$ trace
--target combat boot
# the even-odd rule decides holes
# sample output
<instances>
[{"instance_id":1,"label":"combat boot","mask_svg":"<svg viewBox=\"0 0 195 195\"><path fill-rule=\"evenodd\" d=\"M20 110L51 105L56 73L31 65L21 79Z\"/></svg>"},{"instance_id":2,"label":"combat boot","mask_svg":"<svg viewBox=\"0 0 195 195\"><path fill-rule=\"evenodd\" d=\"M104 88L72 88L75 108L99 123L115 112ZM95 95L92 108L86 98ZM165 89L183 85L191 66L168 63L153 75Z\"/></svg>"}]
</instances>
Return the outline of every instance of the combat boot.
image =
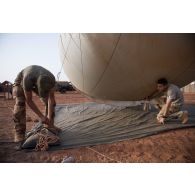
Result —
<instances>
[{"instance_id":1,"label":"combat boot","mask_svg":"<svg viewBox=\"0 0 195 195\"><path fill-rule=\"evenodd\" d=\"M23 134L15 133L14 143L15 142L16 143L15 150L19 151L22 150L22 146L24 142L25 138L25 134Z\"/></svg>"},{"instance_id":2,"label":"combat boot","mask_svg":"<svg viewBox=\"0 0 195 195\"><path fill-rule=\"evenodd\" d=\"M15 133L14 142L18 143L19 142L24 141L25 138L25 134L17 133Z\"/></svg>"},{"instance_id":3,"label":"combat boot","mask_svg":"<svg viewBox=\"0 0 195 195\"><path fill-rule=\"evenodd\" d=\"M181 117L182 124L186 124L187 123L189 119L188 116L188 112L187 111L183 111L183 113Z\"/></svg>"}]
</instances>

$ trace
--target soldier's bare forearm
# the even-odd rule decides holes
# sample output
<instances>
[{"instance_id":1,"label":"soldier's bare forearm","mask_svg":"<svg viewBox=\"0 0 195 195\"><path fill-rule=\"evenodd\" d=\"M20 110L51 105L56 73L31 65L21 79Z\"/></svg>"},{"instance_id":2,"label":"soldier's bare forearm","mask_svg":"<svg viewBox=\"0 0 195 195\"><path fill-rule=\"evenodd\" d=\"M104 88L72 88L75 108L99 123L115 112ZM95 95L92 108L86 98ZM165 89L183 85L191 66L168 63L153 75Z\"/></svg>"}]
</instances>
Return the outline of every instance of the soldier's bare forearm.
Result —
<instances>
[{"instance_id":1,"label":"soldier's bare forearm","mask_svg":"<svg viewBox=\"0 0 195 195\"><path fill-rule=\"evenodd\" d=\"M167 116L169 112L172 101L171 100L167 100L166 105L166 110L165 108L164 116Z\"/></svg>"},{"instance_id":2,"label":"soldier's bare forearm","mask_svg":"<svg viewBox=\"0 0 195 195\"><path fill-rule=\"evenodd\" d=\"M43 119L45 117L43 115L34 102L33 103L32 96L32 91L25 91L24 89L24 93L25 95L26 101L30 108L37 114L39 118Z\"/></svg>"},{"instance_id":3,"label":"soldier's bare forearm","mask_svg":"<svg viewBox=\"0 0 195 195\"><path fill-rule=\"evenodd\" d=\"M149 100L153 99L159 95L159 92L156 90L152 92L147 98Z\"/></svg>"},{"instance_id":4,"label":"soldier's bare forearm","mask_svg":"<svg viewBox=\"0 0 195 195\"><path fill-rule=\"evenodd\" d=\"M51 90L49 95L48 104L48 117L50 121L50 125L52 125L53 127L54 119L53 121L54 117L54 108L56 103L55 102L54 92L55 91Z\"/></svg>"},{"instance_id":5,"label":"soldier's bare forearm","mask_svg":"<svg viewBox=\"0 0 195 195\"><path fill-rule=\"evenodd\" d=\"M49 116L48 115L48 104L46 104L45 109L45 117Z\"/></svg>"},{"instance_id":6,"label":"soldier's bare forearm","mask_svg":"<svg viewBox=\"0 0 195 195\"><path fill-rule=\"evenodd\" d=\"M27 103L31 109L35 112L35 115L36 113L39 118L43 118L44 116L38 108L35 103L31 100L27 101Z\"/></svg>"},{"instance_id":7,"label":"soldier's bare forearm","mask_svg":"<svg viewBox=\"0 0 195 195\"><path fill-rule=\"evenodd\" d=\"M54 106L54 104L52 102L50 105L49 103L48 112L48 118L51 119L53 118Z\"/></svg>"}]
</instances>

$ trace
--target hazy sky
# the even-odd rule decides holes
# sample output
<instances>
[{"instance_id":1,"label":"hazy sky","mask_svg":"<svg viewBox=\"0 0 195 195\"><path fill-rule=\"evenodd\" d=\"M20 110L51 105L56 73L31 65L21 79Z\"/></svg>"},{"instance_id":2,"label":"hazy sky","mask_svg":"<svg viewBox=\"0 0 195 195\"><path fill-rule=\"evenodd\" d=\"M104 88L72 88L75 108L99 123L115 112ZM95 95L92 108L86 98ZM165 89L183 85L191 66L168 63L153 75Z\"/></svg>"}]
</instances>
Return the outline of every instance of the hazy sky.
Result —
<instances>
[{"instance_id":1,"label":"hazy sky","mask_svg":"<svg viewBox=\"0 0 195 195\"><path fill-rule=\"evenodd\" d=\"M35 33L31 34L25 33L26 34L18 33L2 34L1 32L0 37L0 68L1 66L0 73L0 82L7 80L13 82L18 72L24 68L29 65L40 65L46 68L52 72L56 76L60 70L61 66L61 61L60 61L58 44L59 38L59 34L49 33ZM60 80L68 80L63 70L60 76Z\"/></svg>"}]
</instances>

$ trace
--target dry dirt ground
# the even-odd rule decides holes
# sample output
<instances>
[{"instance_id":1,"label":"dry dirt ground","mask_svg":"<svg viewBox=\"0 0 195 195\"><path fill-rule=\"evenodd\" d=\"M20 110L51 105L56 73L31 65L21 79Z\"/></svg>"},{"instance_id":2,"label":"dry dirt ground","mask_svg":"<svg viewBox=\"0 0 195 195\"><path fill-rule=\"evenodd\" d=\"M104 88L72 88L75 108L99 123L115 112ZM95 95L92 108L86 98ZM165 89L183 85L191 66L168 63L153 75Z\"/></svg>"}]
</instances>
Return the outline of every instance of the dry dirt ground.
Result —
<instances>
[{"instance_id":1,"label":"dry dirt ground","mask_svg":"<svg viewBox=\"0 0 195 195\"><path fill-rule=\"evenodd\" d=\"M100 163L111 162L195 162L195 129L191 128L192 129L175 130L144 138L119 142L112 144L101 145L92 147L84 147L76 149L70 149L54 151L36 152L17 151L14 149L15 145L13 142L14 133L12 117L12 111L14 103L14 100L4 100L0 95L0 162L61 162L65 156L73 156L77 162L96 162ZM56 93L56 99L58 104L67 103L80 103L92 100L86 98L76 92L69 92L65 94ZM195 103L195 94L185 94L185 99L186 103ZM37 118L33 112L27 107L27 116L30 116L34 120ZM34 99L41 109L43 109L42 104L35 95ZM27 122L27 128L30 129L35 122Z\"/></svg>"}]
</instances>

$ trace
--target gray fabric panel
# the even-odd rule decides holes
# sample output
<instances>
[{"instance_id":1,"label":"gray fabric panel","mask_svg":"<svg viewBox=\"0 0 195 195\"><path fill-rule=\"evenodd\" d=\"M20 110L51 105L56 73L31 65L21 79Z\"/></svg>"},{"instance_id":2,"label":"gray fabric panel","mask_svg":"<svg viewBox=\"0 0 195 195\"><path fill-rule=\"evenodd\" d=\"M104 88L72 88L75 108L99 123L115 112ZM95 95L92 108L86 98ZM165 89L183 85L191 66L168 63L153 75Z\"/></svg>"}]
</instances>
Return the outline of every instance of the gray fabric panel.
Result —
<instances>
[{"instance_id":1,"label":"gray fabric panel","mask_svg":"<svg viewBox=\"0 0 195 195\"><path fill-rule=\"evenodd\" d=\"M61 145L56 148L73 148L83 146L89 146L93 145L111 143L128 139L134 139L156 134L165 131L173 129L177 129L189 127L195 127L195 117L193 117L195 110L195 106L188 106L187 110L191 111L190 112L190 119L188 124L184 125L183 126L179 120L173 120L169 121L166 125L160 125L156 123L156 111L145 112L142 110L142 106L136 106L132 107L108 105L104 104L92 103L86 103L82 104L57 105L56 108L55 125L63 130L60 135Z\"/></svg>"}]
</instances>

